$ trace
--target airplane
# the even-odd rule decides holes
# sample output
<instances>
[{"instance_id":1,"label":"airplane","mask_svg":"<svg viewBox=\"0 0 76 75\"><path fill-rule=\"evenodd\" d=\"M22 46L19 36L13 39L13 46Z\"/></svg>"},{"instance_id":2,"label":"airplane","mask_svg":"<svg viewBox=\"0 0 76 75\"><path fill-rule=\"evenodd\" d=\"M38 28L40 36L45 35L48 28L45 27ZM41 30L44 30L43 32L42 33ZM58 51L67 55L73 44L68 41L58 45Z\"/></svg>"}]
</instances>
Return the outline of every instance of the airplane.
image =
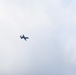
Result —
<instances>
[{"instance_id":1,"label":"airplane","mask_svg":"<svg viewBox=\"0 0 76 75\"><path fill-rule=\"evenodd\" d=\"M25 37L24 35L21 36L20 34L20 38L26 40L24 41L28 41L25 39L29 39L29 37Z\"/></svg>"}]
</instances>

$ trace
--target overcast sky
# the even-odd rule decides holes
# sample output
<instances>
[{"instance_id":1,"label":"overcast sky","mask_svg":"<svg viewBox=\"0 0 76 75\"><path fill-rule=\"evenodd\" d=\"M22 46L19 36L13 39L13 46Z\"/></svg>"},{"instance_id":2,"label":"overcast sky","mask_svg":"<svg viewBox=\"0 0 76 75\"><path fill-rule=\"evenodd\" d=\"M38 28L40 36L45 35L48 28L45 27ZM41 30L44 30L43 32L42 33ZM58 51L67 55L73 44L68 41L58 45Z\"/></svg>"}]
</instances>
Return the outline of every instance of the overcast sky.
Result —
<instances>
[{"instance_id":1,"label":"overcast sky","mask_svg":"<svg viewBox=\"0 0 76 75\"><path fill-rule=\"evenodd\" d=\"M0 0L0 75L76 75L76 0ZM26 40L21 40L20 37L21 34L25 34L24 35L29 37L29 40L25 41Z\"/></svg>"}]
</instances>

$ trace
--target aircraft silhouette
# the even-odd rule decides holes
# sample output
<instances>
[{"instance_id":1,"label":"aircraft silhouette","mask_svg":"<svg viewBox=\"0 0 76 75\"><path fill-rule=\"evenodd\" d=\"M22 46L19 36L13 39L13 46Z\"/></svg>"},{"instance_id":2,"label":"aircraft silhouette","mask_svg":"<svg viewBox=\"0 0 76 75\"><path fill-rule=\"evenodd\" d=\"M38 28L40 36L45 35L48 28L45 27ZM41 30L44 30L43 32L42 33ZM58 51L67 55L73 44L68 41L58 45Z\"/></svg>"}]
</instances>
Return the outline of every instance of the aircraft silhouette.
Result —
<instances>
[{"instance_id":1,"label":"aircraft silhouette","mask_svg":"<svg viewBox=\"0 0 76 75\"><path fill-rule=\"evenodd\" d=\"M29 40L29 37L25 37L24 35L21 36L20 34L20 38L25 40L26 42L27 40L28 38Z\"/></svg>"}]
</instances>

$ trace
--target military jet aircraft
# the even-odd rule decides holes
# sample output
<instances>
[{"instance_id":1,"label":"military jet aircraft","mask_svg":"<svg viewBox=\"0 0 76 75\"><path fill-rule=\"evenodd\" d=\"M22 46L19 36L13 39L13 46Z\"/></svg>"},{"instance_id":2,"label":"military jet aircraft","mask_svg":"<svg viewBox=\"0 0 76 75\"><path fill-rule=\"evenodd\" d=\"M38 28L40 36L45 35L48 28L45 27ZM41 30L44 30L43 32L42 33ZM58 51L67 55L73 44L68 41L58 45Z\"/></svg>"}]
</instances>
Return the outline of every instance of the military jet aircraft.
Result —
<instances>
[{"instance_id":1,"label":"military jet aircraft","mask_svg":"<svg viewBox=\"0 0 76 75\"><path fill-rule=\"evenodd\" d=\"M24 35L21 36L20 34L20 38L26 40L24 41L28 41L25 39L29 39L29 37L25 37Z\"/></svg>"}]
</instances>

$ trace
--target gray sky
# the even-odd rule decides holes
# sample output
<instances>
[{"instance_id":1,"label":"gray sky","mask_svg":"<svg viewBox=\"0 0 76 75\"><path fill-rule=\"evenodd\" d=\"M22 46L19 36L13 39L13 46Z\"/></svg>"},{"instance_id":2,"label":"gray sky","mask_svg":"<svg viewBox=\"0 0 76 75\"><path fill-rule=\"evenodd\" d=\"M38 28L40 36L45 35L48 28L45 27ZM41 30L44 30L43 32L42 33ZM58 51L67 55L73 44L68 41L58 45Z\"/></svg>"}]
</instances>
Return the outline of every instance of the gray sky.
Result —
<instances>
[{"instance_id":1,"label":"gray sky","mask_svg":"<svg viewBox=\"0 0 76 75\"><path fill-rule=\"evenodd\" d=\"M0 75L76 75L76 35L76 1L74 0L19 0L21 1L15 0L0 0L0 35L1 33L0 40ZM19 36L22 34L25 34L25 36L29 36L29 39L26 43L23 39L22 41Z\"/></svg>"}]
</instances>

